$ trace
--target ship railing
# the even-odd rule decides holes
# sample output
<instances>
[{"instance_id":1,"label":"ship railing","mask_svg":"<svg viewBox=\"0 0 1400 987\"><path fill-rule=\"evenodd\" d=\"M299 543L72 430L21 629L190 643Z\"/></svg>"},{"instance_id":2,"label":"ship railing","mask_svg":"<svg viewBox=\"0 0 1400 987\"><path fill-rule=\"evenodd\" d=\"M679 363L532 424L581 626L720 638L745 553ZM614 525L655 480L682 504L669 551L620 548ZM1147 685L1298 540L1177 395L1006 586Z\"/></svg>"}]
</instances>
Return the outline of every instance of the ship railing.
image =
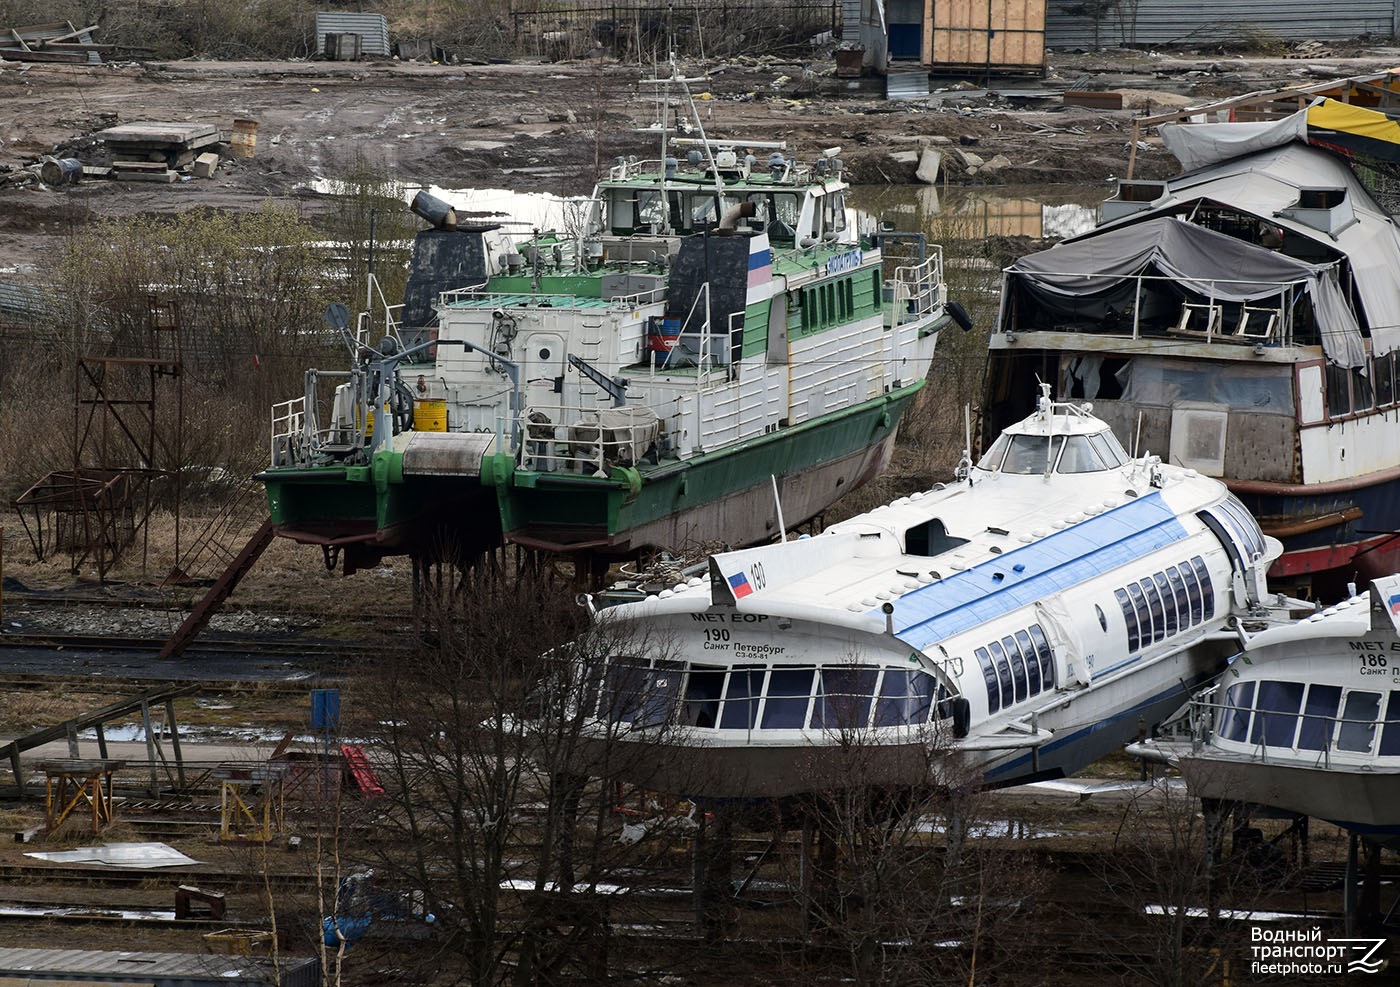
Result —
<instances>
[{"instance_id":1,"label":"ship railing","mask_svg":"<svg viewBox=\"0 0 1400 987\"><path fill-rule=\"evenodd\" d=\"M1300 710L1271 710L1240 706L1203 697L1191 699L1191 718L1194 725L1193 745L1198 748L1206 743L1213 732L1224 743L1238 743L1247 746L1250 758L1269 764L1271 750L1274 758L1287 757L1294 760L1305 755L1315 755L1315 767L1331 769L1334 753L1364 758L1374 758L1388 723L1377 716L1372 718L1347 717L1307 711L1306 705ZM1248 717L1246 736L1257 739L1233 741L1219 735L1220 724L1227 713ZM1320 746L1298 747L1304 729L1319 742ZM1281 730L1288 730L1288 744L1268 743ZM1349 744L1343 745L1343 731L1348 731ZM1364 741L1364 749L1356 745Z\"/></svg>"},{"instance_id":2,"label":"ship railing","mask_svg":"<svg viewBox=\"0 0 1400 987\"><path fill-rule=\"evenodd\" d=\"M482 307L490 306L508 311L513 307L518 307L521 302L521 293L483 292L477 286L444 291L439 296L440 303L445 306L468 303ZM631 310L666 300L666 291L663 286L626 295L616 295L603 300L616 309ZM575 296L592 308L597 305L599 298ZM554 303L549 306L556 311L570 311L567 306ZM550 296L553 303L565 295L561 294Z\"/></svg>"},{"instance_id":3,"label":"ship railing","mask_svg":"<svg viewBox=\"0 0 1400 987\"><path fill-rule=\"evenodd\" d=\"M660 455L661 423L654 411L644 406L601 407L594 405L563 408L556 406L534 406L526 408L519 421L519 433L523 439L518 462L523 469L538 472L558 472L586 476L607 477L612 467L636 467L647 461L656 462Z\"/></svg>"},{"instance_id":4,"label":"ship railing","mask_svg":"<svg viewBox=\"0 0 1400 987\"><path fill-rule=\"evenodd\" d=\"M355 341L358 347L374 348L378 340L372 337L375 333L392 338L402 349L404 342L400 335L403 304L390 304L384 295L378 278L371 272L367 281L365 309L358 314L355 330Z\"/></svg>"},{"instance_id":5,"label":"ship railing","mask_svg":"<svg viewBox=\"0 0 1400 987\"><path fill-rule=\"evenodd\" d=\"M366 376L357 369L350 371L327 371L314 369L306 370L304 396L273 404L271 410L270 458L272 467L307 466L327 455L339 458L353 457L368 448L374 415L371 399L364 392ZM337 407L331 409L332 426L321 428L319 386L320 378L345 379L350 388L343 397L337 390Z\"/></svg>"},{"instance_id":6,"label":"ship railing","mask_svg":"<svg viewBox=\"0 0 1400 987\"><path fill-rule=\"evenodd\" d=\"M936 311L943 304L944 267L941 247L934 247L929 256L919 264L896 267L893 276L884 286L886 300L893 303L893 315L896 325L924 318Z\"/></svg>"},{"instance_id":7,"label":"ship railing","mask_svg":"<svg viewBox=\"0 0 1400 987\"><path fill-rule=\"evenodd\" d=\"M1285 282L1245 280L1234 278L1184 280L1160 275L1139 274L1133 277L1133 299L1119 310L1107 305L1104 315L1088 323L1080 322L1051 326L1037 325L1008 314L1009 291L1003 292L1003 311L997 323L1001 334L1041 331L1081 332L1138 339L1148 336L1233 345L1290 346L1294 340L1293 303L1309 284L1304 278ZM1120 279L1092 271L1076 272L1056 271L1053 280L1071 291L1080 278L1086 286ZM1144 320L1144 307L1167 313ZM1012 273L1007 280L1008 289L1019 275ZM1189 297L1182 301L1183 288L1189 290ZM1031 318L1040 314L1037 308Z\"/></svg>"},{"instance_id":8,"label":"ship railing","mask_svg":"<svg viewBox=\"0 0 1400 987\"><path fill-rule=\"evenodd\" d=\"M270 456L271 466L275 468L299 465L304 462L304 450L306 434L306 400L305 395L272 405L271 421Z\"/></svg>"}]
</instances>

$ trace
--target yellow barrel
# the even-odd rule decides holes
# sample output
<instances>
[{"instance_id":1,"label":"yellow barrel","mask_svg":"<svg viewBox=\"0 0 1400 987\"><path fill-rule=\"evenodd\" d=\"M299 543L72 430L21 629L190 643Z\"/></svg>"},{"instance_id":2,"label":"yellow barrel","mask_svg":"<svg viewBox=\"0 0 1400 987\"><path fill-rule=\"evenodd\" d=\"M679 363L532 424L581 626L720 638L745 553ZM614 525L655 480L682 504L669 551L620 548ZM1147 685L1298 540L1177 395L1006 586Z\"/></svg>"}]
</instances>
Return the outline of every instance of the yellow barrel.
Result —
<instances>
[{"instance_id":1,"label":"yellow barrel","mask_svg":"<svg viewBox=\"0 0 1400 987\"><path fill-rule=\"evenodd\" d=\"M258 129L259 125L257 121L245 119L234 119L229 151L234 156L249 158L254 157Z\"/></svg>"},{"instance_id":2,"label":"yellow barrel","mask_svg":"<svg viewBox=\"0 0 1400 987\"><path fill-rule=\"evenodd\" d=\"M447 403L444 398L417 399L414 404L414 429L418 431L431 432L447 432Z\"/></svg>"}]
</instances>

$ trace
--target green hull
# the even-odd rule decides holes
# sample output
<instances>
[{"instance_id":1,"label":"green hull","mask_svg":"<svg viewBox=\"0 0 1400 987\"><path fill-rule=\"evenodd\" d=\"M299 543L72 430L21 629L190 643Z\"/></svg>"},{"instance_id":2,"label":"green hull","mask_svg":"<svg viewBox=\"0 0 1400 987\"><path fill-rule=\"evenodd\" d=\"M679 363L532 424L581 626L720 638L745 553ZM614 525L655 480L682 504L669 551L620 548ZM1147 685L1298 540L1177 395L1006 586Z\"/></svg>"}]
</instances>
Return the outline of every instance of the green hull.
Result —
<instances>
[{"instance_id":1,"label":"green hull","mask_svg":"<svg viewBox=\"0 0 1400 987\"><path fill-rule=\"evenodd\" d=\"M263 473L273 523L281 536L344 552L347 571L375 564L386 555L407 554L428 558L464 559L506 541L552 551L581 552L616 558L713 541L742 546L778 533L771 477L776 477L786 525L792 526L815 515L846 492L877 475L887 462L900 416L922 385L921 381L860 405L684 461L668 461L635 469L614 468L608 478L517 470L509 457L485 456L479 477L404 475L401 453L378 452L372 467L270 469Z\"/></svg>"}]
</instances>

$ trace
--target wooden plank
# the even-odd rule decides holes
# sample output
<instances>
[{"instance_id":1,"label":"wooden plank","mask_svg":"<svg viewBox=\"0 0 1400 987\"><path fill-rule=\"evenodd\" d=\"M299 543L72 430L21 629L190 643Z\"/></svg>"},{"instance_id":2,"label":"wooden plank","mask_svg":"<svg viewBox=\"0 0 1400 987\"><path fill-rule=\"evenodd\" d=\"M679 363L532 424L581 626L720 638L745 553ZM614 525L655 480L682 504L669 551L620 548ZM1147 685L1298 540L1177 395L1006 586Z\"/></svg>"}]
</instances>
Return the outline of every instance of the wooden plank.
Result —
<instances>
[{"instance_id":1,"label":"wooden plank","mask_svg":"<svg viewBox=\"0 0 1400 987\"><path fill-rule=\"evenodd\" d=\"M149 144L163 146L174 145L197 147L218 140L218 128L212 124L142 121L117 126L98 132L95 136L111 145Z\"/></svg>"},{"instance_id":2,"label":"wooden plank","mask_svg":"<svg viewBox=\"0 0 1400 987\"><path fill-rule=\"evenodd\" d=\"M10 48L0 47L0 58L9 58L17 61L38 62L67 62L82 63L88 60L87 54L83 53L57 52Z\"/></svg>"},{"instance_id":3,"label":"wooden plank","mask_svg":"<svg viewBox=\"0 0 1400 987\"><path fill-rule=\"evenodd\" d=\"M65 34L62 34L55 37L50 37L42 39L45 42L50 44L58 42L63 42L86 33L90 34L98 29L98 25L94 25L80 29L73 29L70 21L66 26L71 29Z\"/></svg>"},{"instance_id":4,"label":"wooden plank","mask_svg":"<svg viewBox=\"0 0 1400 987\"><path fill-rule=\"evenodd\" d=\"M112 168L118 171L147 172L166 171L169 164L163 159L159 161L139 160L118 159L113 161Z\"/></svg>"},{"instance_id":5,"label":"wooden plank","mask_svg":"<svg viewBox=\"0 0 1400 987\"><path fill-rule=\"evenodd\" d=\"M24 26L12 29L24 35L50 35L54 32L58 32L72 28L71 22L66 21Z\"/></svg>"},{"instance_id":6,"label":"wooden plank","mask_svg":"<svg viewBox=\"0 0 1400 987\"><path fill-rule=\"evenodd\" d=\"M1063 106L1077 106L1098 109L1123 109L1123 94L1114 92L1078 91L1068 90L1063 93Z\"/></svg>"},{"instance_id":7,"label":"wooden plank","mask_svg":"<svg viewBox=\"0 0 1400 987\"><path fill-rule=\"evenodd\" d=\"M112 177L119 180L128 181L147 181L169 183L176 181L177 173L170 170L164 170L158 173L154 172L146 172L118 170L114 169Z\"/></svg>"}]
</instances>

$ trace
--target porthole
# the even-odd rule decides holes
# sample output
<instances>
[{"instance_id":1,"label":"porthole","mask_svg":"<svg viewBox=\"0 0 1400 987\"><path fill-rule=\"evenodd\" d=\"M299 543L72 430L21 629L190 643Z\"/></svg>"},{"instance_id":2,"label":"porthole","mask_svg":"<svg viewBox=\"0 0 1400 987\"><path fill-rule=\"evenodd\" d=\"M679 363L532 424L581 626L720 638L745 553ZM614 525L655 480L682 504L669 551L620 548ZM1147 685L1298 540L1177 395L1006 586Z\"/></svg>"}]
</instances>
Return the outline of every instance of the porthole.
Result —
<instances>
[{"instance_id":1,"label":"porthole","mask_svg":"<svg viewBox=\"0 0 1400 987\"><path fill-rule=\"evenodd\" d=\"M541 348L539 351L539 359L544 360L548 360L551 355L551 351L547 348Z\"/></svg>"}]
</instances>

